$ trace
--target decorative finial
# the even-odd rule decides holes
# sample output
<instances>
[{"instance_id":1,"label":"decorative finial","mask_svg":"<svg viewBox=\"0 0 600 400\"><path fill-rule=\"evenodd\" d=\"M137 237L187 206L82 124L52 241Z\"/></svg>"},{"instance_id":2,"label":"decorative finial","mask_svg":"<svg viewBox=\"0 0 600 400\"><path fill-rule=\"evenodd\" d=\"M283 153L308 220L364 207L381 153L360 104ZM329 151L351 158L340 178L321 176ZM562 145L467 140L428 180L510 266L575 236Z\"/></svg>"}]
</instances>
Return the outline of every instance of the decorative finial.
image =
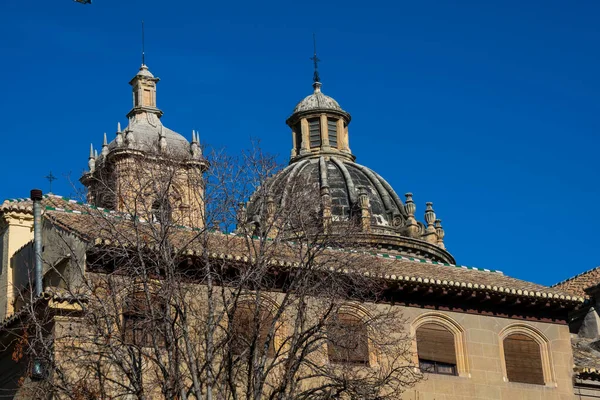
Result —
<instances>
[{"instance_id":1,"label":"decorative finial","mask_svg":"<svg viewBox=\"0 0 600 400\"><path fill-rule=\"evenodd\" d=\"M90 147L90 152L88 162L89 171L93 173L95 170L95 161L96 161L95 157L95 153L93 148L93 144L91 144Z\"/></svg>"},{"instance_id":2,"label":"decorative finial","mask_svg":"<svg viewBox=\"0 0 600 400\"><path fill-rule=\"evenodd\" d=\"M430 243L436 244L438 240L436 230L434 224L436 217L435 213L433 209L433 202L427 202L426 205L425 216L425 220L427 225L423 234L423 238Z\"/></svg>"},{"instance_id":3,"label":"decorative finial","mask_svg":"<svg viewBox=\"0 0 600 400\"><path fill-rule=\"evenodd\" d=\"M416 211L416 206L413 200L413 194L409 192L405 194L406 199L405 203L404 208L408 216L406 224L409 236L414 237L419 237L419 226L414 216Z\"/></svg>"},{"instance_id":4,"label":"decorative finial","mask_svg":"<svg viewBox=\"0 0 600 400\"><path fill-rule=\"evenodd\" d=\"M121 126L120 122L118 122L117 127L117 133L121 132Z\"/></svg>"},{"instance_id":5,"label":"decorative finial","mask_svg":"<svg viewBox=\"0 0 600 400\"><path fill-rule=\"evenodd\" d=\"M443 249L445 249L445 246L443 241L445 234L445 232L443 228L441 223L441 219L436 219L434 224L436 231L438 239L437 240L437 245Z\"/></svg>"},{"instance_id":6,"label":"decorative finial","mask_svg":"<svg viewBox=\"0 0 600 400\"><path fill-rule=\"evenodd\" d=\"M435 211L434 213L433 207L433 203L431 202L426 202L425 219L425 220L427 224L427 229L430 230L434 228L434 222L436 218Z\"/></svg>"},{"instance_id":7,"label":"decorative finial","mask_svg":"<svg viewBox=\"0 0 600 400\"><path fill-rule=\"evenodd\" d=\"M47 179L49 182L49 193L52 193L52 182L57 179L55 176L54 177L51 171L50 171L49 175L48 175L44 178Z\"/></svg>"},{"instance_id":8,"label":"decorative finial","mask_svg":"<svg viewBox=\"0 0 600 400\"><path fill-rule=\"evenodd\" d=\"M145 46L144 27L144 20L141 21L142 27L142 66L145 66Z\"/></svg>"},{"instance_id":9,"label":"decorative finial","mask_svg":"<svg viewBox=\"0 0 600 400\"><path fill-rule=\"evenodd\" d=\"M404 205L405 210L409 217L410 218L411 216L414 220L414 216L416 211L416 206L412 198L413 194L409 192L405 194L406 200L405 207Z\"/></svg>"},{"instance_id":10,"label":"decorative finial","mask_svg":"<svg viewBox=\"0 0 600 400\"><path fill-rule=\"evenodd\" d=\"M313 62L314 63L314 67L313 82L316 83L320 83L320 78L318 70L318 64L321 60L317 57L316 40L316 36L314 32L313 34L313 38L314 54L312 58L310 58Z\"/></svg>"},{"instance_id":11,"label":"decorative finial","mask_svg":"<svg viewBox=\"0 0 600 400\"><path fill-rule=\"evenodd\" d=\"M104 133L102 149L101 154L105 157L108 153L108 145L107 136L106 132Z\"/></svg>"},{"instance_id":12,"label":"decorative finial","mask_svg":"<svg viewBox=\"0 0 600 400\"><path fill-rule=\"evenodd\" d=\"M199 145L199 133L197 133L194 129L192 132L192 141L190 145L190 150L193 158L198 159L202 157L202 154L201 149Z\"/></svg>"}]
</instances>

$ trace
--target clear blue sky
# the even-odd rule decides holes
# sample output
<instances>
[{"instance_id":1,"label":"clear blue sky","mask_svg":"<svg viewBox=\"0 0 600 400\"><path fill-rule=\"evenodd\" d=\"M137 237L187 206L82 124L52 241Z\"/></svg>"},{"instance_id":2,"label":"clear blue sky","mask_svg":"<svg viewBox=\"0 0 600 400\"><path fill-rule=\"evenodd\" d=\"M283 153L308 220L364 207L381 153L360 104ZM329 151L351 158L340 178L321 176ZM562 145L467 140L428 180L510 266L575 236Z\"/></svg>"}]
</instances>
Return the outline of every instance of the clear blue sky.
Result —
<instances>
[{"instance_id":1,"label":"clear blue sky","mask_svg":"<svg viewBox=\"0 0 600 400\"><path fill-rule=\"evenodd\" d=\"M413 191L421 220L426 201L431 201L446 230L446 245L460 264L501 270L510 275L548 285L600 264L600 230L598 170L600 83L600 3L596 1L377 1L220 1L96 0L86 7L69 0L35 1L0 0L0 100L2 152L0 159L0 198L25 197L33 187L49 188L43 177L51 170L58 178L53 191L67 196L73 191L65 175L77 179L86 166L90 141L99 147L104 131L113 139L118 120L124 125L132 102L128 82L140 65L140 19L146 22L146 62L159 78L158 99L165 125L191 138L191 129L199 129L202 143L235 153L248 146L251 137L262 139L263 148L287 162L292 138L284 122L297 102L311 92L312 31L317 33L323 91L337 99L353 118L350 128L350 144L358 162L374 169L389 181L402 198L406 191Z\"/></svg>"}]
</instances>

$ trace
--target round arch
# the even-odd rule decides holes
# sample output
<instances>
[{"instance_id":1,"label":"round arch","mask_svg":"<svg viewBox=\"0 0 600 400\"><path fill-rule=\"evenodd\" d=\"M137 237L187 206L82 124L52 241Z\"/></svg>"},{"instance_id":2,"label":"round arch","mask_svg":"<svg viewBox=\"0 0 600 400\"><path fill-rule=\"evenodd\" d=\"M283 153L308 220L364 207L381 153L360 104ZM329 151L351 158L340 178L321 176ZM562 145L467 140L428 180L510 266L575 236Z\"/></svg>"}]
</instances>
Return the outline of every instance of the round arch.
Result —
<instances>
[{"instance_id":1,"label":"round arch","mask_svg":"<svg viewBox=\"0 0 600 400\"><path fill-rule=\"evenodd\" d=\"M411 325L411 334L413 338L413 345L414 361L417 366L419 362L418 360L416 334L419 327L426 324L435 324L443 327L452 333L454 338L454 345L456 354L457 370L458 376L465 377L471 377L470 373L468 360L468 356L466 350L466 336L464 328L457 322L448 315L438 312L428 312L417 316Z\"/></svg>"},{"instance_id":2,"label":"round arch","mask_svg":"<svg viewBox=\"0 0 600 400\"><path fill-rule=\"evenodd\" d=\"M544 381L545 385L555 387L556 383L549 343L549 341L541 331L531 325L520 323L514 323L502 329L499 334L499 349L504 381L508 382L508 376L505 357L504 342L507 337L516 334L524 335L534 340L540 347L540 352Z\"/></svg>"}]
</instances>

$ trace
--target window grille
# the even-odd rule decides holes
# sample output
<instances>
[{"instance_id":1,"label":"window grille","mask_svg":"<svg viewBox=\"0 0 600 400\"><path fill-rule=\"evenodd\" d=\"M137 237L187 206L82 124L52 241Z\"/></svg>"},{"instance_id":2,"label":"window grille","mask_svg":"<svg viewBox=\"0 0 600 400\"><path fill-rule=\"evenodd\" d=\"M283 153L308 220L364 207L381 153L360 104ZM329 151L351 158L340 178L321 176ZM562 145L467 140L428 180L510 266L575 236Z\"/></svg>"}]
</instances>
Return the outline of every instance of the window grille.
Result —
<instances>
[{"instance_id":1,"label":"window grille","mask_svg":"<svg viewBox=\"0 0 600 400\"><path fill-rule=\"evenodd\" d=\"M328 133L329 143L331 147L336 147L337 149L337 120L333 119L328 119L327 124L328 122Z\"/></svg>"},{"instance_id":2,"label":"window grille","mask_svg":"<svg viewBox=\"0 0 600 400\"><path fill-rule=\"evenodd\" d=\"M313 148L320 147L321 143L320 122L319 118L308 119L309 129L309 137L310 147Z\"/></svg>"}]
</instances>

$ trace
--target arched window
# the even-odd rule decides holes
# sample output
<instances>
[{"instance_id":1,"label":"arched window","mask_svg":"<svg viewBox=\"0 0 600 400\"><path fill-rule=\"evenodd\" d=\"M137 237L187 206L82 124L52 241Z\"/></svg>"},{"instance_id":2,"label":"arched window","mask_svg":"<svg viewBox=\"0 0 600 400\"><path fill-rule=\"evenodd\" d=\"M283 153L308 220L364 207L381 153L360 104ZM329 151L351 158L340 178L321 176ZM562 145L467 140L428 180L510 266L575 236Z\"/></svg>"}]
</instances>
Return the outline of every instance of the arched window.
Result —
<instances>
[{"instance_id":1,"label":"arched window","mask_svg":"<svg viewBox=\"0 0 600 400\"><path fill-rule=\"evenodd\" d=\"M237 356L249 355L254 353L260 355L264 354L268 336L274 326L273 316L267 307L261 307L257 313L256 309L256 305L250 302L245 302L238 305L233 314L231 332L231 353ZM267 348L267 357L274 357L275 353L274 339L275 335L273 334Z\"/></svg>"},{"instance_id":2,"label":"arched window","mask_svg":"<svg viewBox=\"0 0 600 400\"><path fill-rule=\"evenodd\" d=\"M522 333L514 333L505 337L503 341L504 355L505 364L507 377L510 382L517 382L544 385L545 383L541 351L539 343L531 337Z\"/></svg>"},{"instance_id":3,"label":"arched window","mask_svg":"<svg viewBox=\"0 0 600 400\"><path fill-rule=\"evenodd\" d=\"M355 315L345 312L339 312L336 316L327 326L328 349L328 357L330 362L335 363L343 363L369 365L369 357L368 332L367 326L362 319Z\"/></svg>"},{"instance_id":4,"label":"arched window","mask_svg":"<svg viewBox=\"0 0 600 400\"><path fill-rule=\"evenodd\" d=\"M417 350L420 369L424 372L451 375L457 375L457 361L454 334L444 326L433 323L425 323L416 329Z\"/></svg>"},{"instance_id":5,"label":"arched window","mask_svg":"<svg viewBox=\"0 0 600 400\"><path fill-rule=\"evenodd\" d=\"M150 300L149 302L145 292L140 291L133 294L126 298L123 305L123 334L125 343L140 346L153 346L155 337L158 346L164 346L165 342L165 337L162 324L164 320L167 307L154 295L150 295Z\"/></svg>"}]
</instances>

